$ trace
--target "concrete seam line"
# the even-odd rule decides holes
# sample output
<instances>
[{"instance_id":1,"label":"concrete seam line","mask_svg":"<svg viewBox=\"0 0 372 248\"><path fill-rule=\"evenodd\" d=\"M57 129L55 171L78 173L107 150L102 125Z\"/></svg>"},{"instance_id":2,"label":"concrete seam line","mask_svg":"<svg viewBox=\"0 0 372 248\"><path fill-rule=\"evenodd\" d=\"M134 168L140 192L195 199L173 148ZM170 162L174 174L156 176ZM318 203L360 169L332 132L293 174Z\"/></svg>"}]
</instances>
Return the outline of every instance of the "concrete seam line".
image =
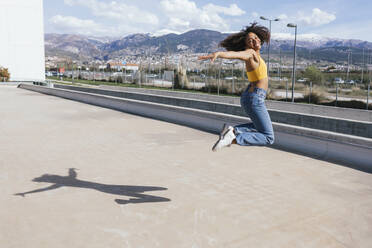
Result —
<instances>
[{"instance_id":1,"label":"concrete seam line","mask_svg":"<svg viewBox=\"0 0 372 248\"><path fill-rule=\"evenodd\" d=\"M360 140L366 142L371 142L371 146L372 144L372 139L364 137L351 135L347 134L337 133L329 131L316 129L312 129L307 127L298 126L290 125L291 124L277 123L276 121L275 125L278 129L280 128L284 128L280 131L285 131L285 129L289 127L293 128L293 130L301 130L305 132L307 132L311 135L316 134L314 133L323 134L329 136L336 137L340 137L350 139L355 139Z\"/></svg>"},{"instance_id":2,"label":"concrete seam line","mask_svg":"<svg viewBox=\"0 0 372 248\"><path fill-rule=\"evenodd\" d=\"M298 112L288 111L279 110L273 109L269 109L269 111L273 112L286 113L298 115L299 114ZM328 116L325 118L333 120L341 120L351 122L355 122L355 120L351 119L347 119L338 117L334 117L330 116L329 118ZM302 116L313 117L324 117L322 116L316 115L304 113L301 113ZM372 125L372 123L367 121L358 120L357 122L360 123L371 125Z\"/></svg>"},{"instance_id":3,"label":"concrete seam line","mask_svg":"<svg viewBox=\"0 0 372 248\"><path fill-rule=\"evenodd\" d=\"M124 92L129 94L146 96L159 97L159 95L146 93L139 92L123 91L112 90L100 89L96 89L94 90L98 90L108 92L112 91L118 93L122 93ZM204 100L192 99L199 102L204 102L216 104L220 104L237 107L241 107L240 106L236 104L224 103L206 100ZM191 99L190 98L180 97L175 96L161 95L161 97L171 99L177 99L186 100L190 101ZM95 88L89 88L70 86L74 88L87 89L93 89ZM70 90L74 90L72 89L67 89ZM94 94L96 93L91 93Z\"/></svg>"}]
</instances>

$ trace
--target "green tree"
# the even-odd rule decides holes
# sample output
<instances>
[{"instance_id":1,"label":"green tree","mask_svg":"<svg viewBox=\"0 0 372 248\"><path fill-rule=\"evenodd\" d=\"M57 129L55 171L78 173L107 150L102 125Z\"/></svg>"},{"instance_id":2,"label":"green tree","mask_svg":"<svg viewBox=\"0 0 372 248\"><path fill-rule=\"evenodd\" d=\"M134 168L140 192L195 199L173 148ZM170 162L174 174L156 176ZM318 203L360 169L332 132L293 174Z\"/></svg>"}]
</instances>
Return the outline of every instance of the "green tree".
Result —
<instances>
[{"instance_id":1,"label":"green tree","mask_svg":"<svg viewBox=\"0 0 372 248\"><path fill-rule=\"evenodd\" d=\"M315 84L320 84L324 83L324 77L322 73L317 67L312 65L306 68L303 74L304 77L309 79L309 81L313 82Z\"/></svg>"},{"instance_id":2,"label":"green tree","mask_svg":"<svg viewBox=\"0 0 372 248\"><path fill-rule=\"evenodd\" d=\"M9 73L8 69L0 66L0 81L8 81L10 77L10 73Z\"/></svg>"}]
</instances>

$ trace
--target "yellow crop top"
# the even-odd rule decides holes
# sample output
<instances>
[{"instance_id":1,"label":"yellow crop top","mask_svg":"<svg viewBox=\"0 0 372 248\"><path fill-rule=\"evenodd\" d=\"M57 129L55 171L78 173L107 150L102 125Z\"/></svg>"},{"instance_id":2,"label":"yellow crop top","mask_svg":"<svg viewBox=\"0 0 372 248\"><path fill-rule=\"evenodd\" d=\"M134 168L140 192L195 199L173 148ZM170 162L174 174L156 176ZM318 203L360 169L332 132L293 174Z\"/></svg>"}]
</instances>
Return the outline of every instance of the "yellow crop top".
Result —
<instances>
[{"instance_id":1,"label":"yellow crop top","mask_svg":"<svg viewBox=\"0 0 372 248\"><path fill-rule=\"evenodd\" d=\"M245 73L247 73L248 81L251 82L255 82L259 80L263 79L267 77L267 67L264 60L259 56L260 62L259 61L259 65L255 70L251 71Z\"/></svg>"}]
</instances>

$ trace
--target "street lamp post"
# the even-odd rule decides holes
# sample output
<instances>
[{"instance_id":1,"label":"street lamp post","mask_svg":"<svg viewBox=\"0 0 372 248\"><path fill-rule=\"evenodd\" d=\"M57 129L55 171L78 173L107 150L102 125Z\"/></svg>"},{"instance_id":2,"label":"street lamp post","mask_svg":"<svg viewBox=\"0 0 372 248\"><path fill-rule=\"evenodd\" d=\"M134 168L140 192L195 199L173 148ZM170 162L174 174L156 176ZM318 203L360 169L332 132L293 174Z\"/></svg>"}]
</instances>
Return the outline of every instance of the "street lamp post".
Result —
<instances>
[{"instance_id":1,"label":"street lamp post","mask_svg":"<svg viewBox=\"0 0 372 248\"><path fill-rule=\"evenodd\" d=\"M235 94L235 89L234 74L234 63L232 63L232 93Z\"/></svg>"},{"instance_id":2,"label":"street lamp post","mask_svg":"<svg viewBox=\"0 0 372 248\"><path fill-rule=\"evenodd\" d=\"M365 51L363 47L362 63L361 79L361 81L362 85L363 84L363 80L364 74L363 76L364 72L364 65L365 67L364 59L364 55Z\"/></svg>"},{"instance_id":3,"label":"street lamp post","mask_svg":"<svg viewBox=\"0 0 372 248\"><path fill-rule=\"evenodd\" d=\"M267 18L263 16L261 16L260 19L269 21L269 26L270 36L271 38L271 22L273 21L277 21L281 20L279 18L271 19ZM269 39L268 46L268 61L267 66L268 74L268 78L270 75L270 43L271 43Z\"/></svg>"},{"instance_id":4,"label":"street lamp post","mask_svg":"<svg viewBox=\"0 0 372 248\"><path fill-rule=\"evenodd\" d=\"M218 77L217 92L219 96L220 86L220 85L221 79L220 81L221 75L221 70L222 64L222 60L220 60L219 69Z\"/></svg>"},{"instance_id":5,"label":"street lamp post","mask_svg":"<svg viewBox=\"0 0 372 248\"><path fill-rule=\"evenodd\" d=\"M294 90L295 80L296 72L295 74L296 68L296 43L297 29L297 25L292 23L288 23L286 27L295 28L295 32L294 47L294 52L293 63L292 80L292 102L294 102Z\"/></svg>"}]
</instances>

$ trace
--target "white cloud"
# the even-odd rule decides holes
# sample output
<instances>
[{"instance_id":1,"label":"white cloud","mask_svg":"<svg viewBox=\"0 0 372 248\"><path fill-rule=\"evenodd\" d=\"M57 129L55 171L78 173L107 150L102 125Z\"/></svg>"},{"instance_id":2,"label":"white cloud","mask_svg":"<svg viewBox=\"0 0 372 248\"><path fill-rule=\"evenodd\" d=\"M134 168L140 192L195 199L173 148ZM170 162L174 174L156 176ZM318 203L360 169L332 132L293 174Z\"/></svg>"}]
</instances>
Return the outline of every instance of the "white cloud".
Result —
<instances>
[{"instance_id":1,"label":"white cloud","mask_svg":"<svg viewBox=\"0 0 372 248\"><path fill-rule=\"evenodd\" d=\"M288 16L286 14L282 14L277 17L282 21L288 20Z\"/></svg>"},{"instance_id":2,"label":"white cloud","mask_svg":"<svg viewBox=\"0 0 372 248\"><path fill-rule=\"evenodd\" d=\"M162 1L161 2L161 6L164 8L165 12L170 13L174 12L178 13L182 13L183 16L186 16L190 14L195 14L199 12L199 10L196 5L195 2L193 2L186 0L164 0Z\"/></svg>"},{"instance_id":3,"label":"white cloud","mask_svg":"<svg viewBox=\"0 0 372 248\"><path fill-rule=\"evenodd\" d=\"M372 42L372 31L371 33L372 20L355 20L354 22L344 23L335 23L334 25L324 26L320 28L317 28L317 33L325 36L334 38L351 39L359 39L367 41Z\"/></svg>"},{"instance_id":4,"label":"white cloud","mask_svg":"<svg viewBox=\"0 0 372 248\"><path fill-rule=\"evenodd\" d=\"M202 8L204 10L209 13L223 13L224 15L235 16L239 16L245 14L245 11L241 9L235 4L231 4L228 8L226 7L216 5L212 4L208 4Z\"/></svg>"},{"instance_id":5,"label":"white cloud","mask_svg":"<svg viewBox=\"0 0 372 248\"><path fill-rule=\"evenodd\" d=\"M307 25L314 26L319 26L330 23L336 19L336 16L333 14L328 13L317 8L314 8L312 11L311 15L307 15L303 12L298 12L298 16L297 19Z\"/></svg>"},{"instance_id":6,"label":"white cloud","mask_svg":"<svg viewBox=\"0 0 372 248\"><path fill-rule=\"evenodd\" d=\"M316 41L323 40L327 39L327 38L321 35L312 33L307 33L303 34L298 34L296 38L300 41ZM273 33L271 39L274 40L294 40L294 38L295 38L293 33Z\"/></svg>"},{"instance_id":7,"label":"white cloud","mask_svg":"<svg viewBox=\"0 0 372 248\"><path fill-rule=\"evenodd\" d=\"M66 5L74 7L83 7L89 9L93 17L89 19L102 23L102 25L87 23L88 20L83 20L76 18L69 17L69 21L75 25L66 25L61 20L55 17L53 25L68 32L68 26L74 32L78 29L77 24L84 23L86 27L91 27L89 32L95 29L99 26L100 30L104 30L103 22L107 28L106 35L110 35L115 32L119 32L114 35L122 35L137 32L149 32L157 34L164 33L169 30L175 33L180 33L195 29L203 28L208 29L218 30L222 32L230 32L230 23L233 23L232 17L238 17L246 13L236 4L230 4L225 6L209 3L201 6L197 6L197 1L189 0L161 0L159 6L154 7L152 11L140 9L135 2L126 1L102 0L63 0ZM107 23L111 23L109 27Z\"/></svg>"},{"instance_id":8,"label":"white cloud","mask_svg":"<svg viewBox=\"0 0 372 248\"><path fill-rule=\"evenodd\" d=\"M200 8L198 8L195 2L188 0L162 0L160 3L165 15L167 18L166 27L163 28L166 29L176 30L179 32L184 32L191 29L201 28L212 29L217 29L220 31L228 31L230 27L227 20L220 15L231 16L239 16L245 14L245 11L239 8L236 4L232 4L228 7L221 6L213 4L207 4Z\"/></svg>"},{"instance_id":9,"label":"white cloud","mask_svg":"<svg viewBox=\"0 0 372 248\"><path fill-rule=\"evenodd\" d=\"M251 14L253 18L258 18L259 16L260 15L256 12L252 12L252 14Z\"/></svg>"},{"instance_id":10,"label":"white cloud","mask_svg":"<svg viewBox=\"0 0 372 248\"><path fill-rule=\"evenodd\" d=\"M92 20L87 20L79 19L75 17L71 16L67 16L57 15L52 17L49 21L56 27L62 30L68 30L79 31L86 34L90 34L90 32L94 30L99 29L99 25L98 25Z\"/></svg>"},{"instance_id":11,"label":"white cloud","mask_svg":"<svg viewBox=\"0 0 372 248\"><path fill-rule=\"evenodd\" d=\"M189 23L191 22L183 20L179 18L173 17L171 17L170 20L171 26L182 26L187 27L191 24Z\"/></svg>"},{"instance_id":12,"label":"white cloud","mask_svg":"<svg viewBox=\"0 0 372 248\"><path fill-rule=\"evenodd\" d=\"M49 22L54 28L55 32L60 33L79 34L101 36L116 36L124 34L133 33L139 33L137 32L143 33L144 31L138 28L131 26L125 25L105 26L96 22L92 20L86 19L81 19L71 16L67 16L57 15L50 18Z\"/></svg>"},{"instance_id":13,"label":"white cloud","mask_svg":"<svg viewBox=\"0 0 372 248\"><path fill-rule=\"evenodd\" d=\"M102 2L98 0L64 0L64 4L71 6L83 6L89 8L95 16L99 17L103 17L120 21L125 21L125 22L134 24L139 23L151 25L156 25L160 22L157 16L149 12L142 10L137 7L133 5L129 5L124 3L119 3L115 1L112 1L108 3Z\"/></svg>"}]
</instances>

